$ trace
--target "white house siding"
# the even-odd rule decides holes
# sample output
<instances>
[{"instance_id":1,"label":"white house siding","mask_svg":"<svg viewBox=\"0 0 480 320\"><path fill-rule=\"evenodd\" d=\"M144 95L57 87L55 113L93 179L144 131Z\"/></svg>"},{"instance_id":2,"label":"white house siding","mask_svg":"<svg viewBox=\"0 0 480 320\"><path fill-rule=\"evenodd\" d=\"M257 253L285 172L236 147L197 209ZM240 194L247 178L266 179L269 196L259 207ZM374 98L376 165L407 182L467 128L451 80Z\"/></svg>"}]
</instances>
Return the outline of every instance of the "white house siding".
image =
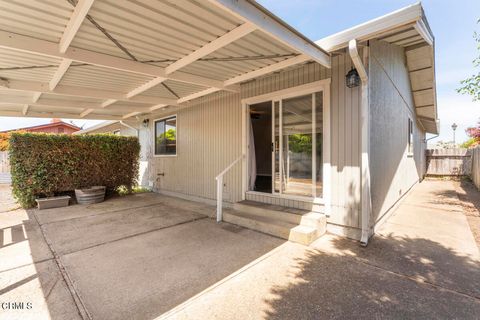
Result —
<instances>
[{"instance_id":1,"label":"white house siding","mask_svg":"<svg viewBox=\"0 0 480 320\"><path fill-rule=\"evenodd\" d=\"M146 147L142 149L141 158L148 160L148 182L143 181L142 184L153 183L153 187L159 191L176 193L194 197L214 200L216 196L216 184L215 177L240 155L242 151L242 119L240 98L239 94L220 92L194 100L189 107L171 113L177 115L177 157L153 157L153 132L154 118L150 118L149 129L140 128L140 141L148 140ZM239 163L224 176L224 200L231 202L241 201L242 195L241 164ZM162 172L165 176L159 176Z\"/></svg>"},{"instance_id":2,"label":"white house siding","mask_svg":"<svg viewBox=\"0 0 480 320\"><path fill-rule=\"evenodd\" d=\"M324 79L331 78L331 175L331 191L332 197L331 201L332 209L328 222L332 224L353 227L347 234L353 237L358 236L360 194L359 145L360 141L359 126L359 110L360 92L358 88L350 89L345 86L345 75L350 69L352 64L348 54L335 54L332 58L332 69L327 69L313 62L259 79L253 80L242 85L242 98L252 97L275 91L293 87ZM269 196L262 200L257 194L254 200L269 202ZM303 207L300 203L297 207Z\"/></svg>"},{"instance_id":3,"label":"white house siding","mask_svg":"<svg viewBox=\"0 0 480 320\"><path fill-rule=\"evenodd\" d=\"M416 121L413 100L408 73L406 68L405 53L403 48L380 41L371 41L369 70L370 74L370 158L372 209L373 221L378 222L385 214L424 174L425 158L425 133ZM408 132L408 116L414 121L414 152L413 156L407 154Z\"/></svg>"}]
</instances>

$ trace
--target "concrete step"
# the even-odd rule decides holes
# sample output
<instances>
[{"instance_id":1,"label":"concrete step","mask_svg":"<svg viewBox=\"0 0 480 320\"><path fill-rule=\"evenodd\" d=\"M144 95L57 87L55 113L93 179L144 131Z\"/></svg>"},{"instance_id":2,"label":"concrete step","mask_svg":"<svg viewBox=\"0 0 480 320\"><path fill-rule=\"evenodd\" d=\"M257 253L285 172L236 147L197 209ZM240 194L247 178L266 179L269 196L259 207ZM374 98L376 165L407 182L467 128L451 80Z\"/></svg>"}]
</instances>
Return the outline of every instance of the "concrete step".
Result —
<instances>
[{"instance_id":1,"label":"concrete step","mask_svg":"<svg viewBox=\"0 0 480 320\"><path fill-rule=\"evenodd\" d=\"M321 213L283 207L249 201L243 201L234 205L232 209L226 209L223 214L224 221L269 234L285 239L307 245L309 244L324 234L326 230L326 216Z\"/></svg>"},{"instance_id":2,"label":"concrete step","mask_svg":"<svg viewBox=\"0 0 480 320\"><path fill-rule=\"evenodd\" d=\"M235 210L224 210L223 215L223 220L227 222L245 227L254 230L258 231L285 239L289 239L290 234L290 230L296 227L295 224L254 214L244 212L240 212Z\"/></svg>"}]
</instances>

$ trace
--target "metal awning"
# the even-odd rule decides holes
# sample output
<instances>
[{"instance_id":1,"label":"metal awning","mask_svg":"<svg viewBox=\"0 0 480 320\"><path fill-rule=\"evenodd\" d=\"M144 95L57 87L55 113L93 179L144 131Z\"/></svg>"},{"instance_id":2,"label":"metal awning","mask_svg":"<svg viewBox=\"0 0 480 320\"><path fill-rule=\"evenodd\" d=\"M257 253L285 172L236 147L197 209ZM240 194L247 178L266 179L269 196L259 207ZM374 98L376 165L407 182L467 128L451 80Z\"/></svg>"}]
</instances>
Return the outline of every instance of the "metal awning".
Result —
<instances>
[{"instance_id":1,"label":"metal awning","mask_svg":"<svg viewBox=\"0 0 480 320\"><path fill-rule=\"evenodd\" d=\"M219 0L131 1L98 0L18 1L0 0L0 116L51 117L120 120L157 111L168 106L179 106L190 100L221 90L237 92L241 82L297 64L312 60L330 68L329 54L255 2L244 0Z\"/></svg>"},{"instance_id":2,"label":"metal awning","mask_svg":"<svg viewBox=\"0 0 480 320\"><path fill-rule=\"evenodd\" d=\"M417 117L421 125L427 132L437 134L439 130L439 123L437 113L435 74L434 38L420 3L417 3L373 20L367 22L315 42L330 53L348 46L348 40L357 39L360 43L375 39L385 41L405 48L407 64Z\"/></svg>"}]
</instances>

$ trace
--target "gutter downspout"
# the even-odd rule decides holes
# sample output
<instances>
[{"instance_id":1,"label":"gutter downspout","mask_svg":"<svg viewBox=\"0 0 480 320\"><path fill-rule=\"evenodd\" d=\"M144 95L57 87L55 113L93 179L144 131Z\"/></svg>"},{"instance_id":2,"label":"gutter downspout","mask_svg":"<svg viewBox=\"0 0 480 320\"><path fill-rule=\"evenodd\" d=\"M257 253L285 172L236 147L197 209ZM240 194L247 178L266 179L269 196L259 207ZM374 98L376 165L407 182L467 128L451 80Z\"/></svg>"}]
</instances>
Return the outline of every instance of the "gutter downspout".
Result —
<instances>
[{"instance_id":1,"label":"gutter downspout","mask_svg":"<svg viewBox=\"0 0 480 320\"><path fill-rule=\"evenodd\" d=\"M124 126L134 130L136 131L136 136L139 137L139 129L136 128L125 123L121 120L120 119L119 123Z\"/></svg>"},{"instance_id":2,"label":"gutter downspout","mask_svg":"<svg viewBox=\"0 0 480 320\"><path fill-rule=\"evenodd\" d=\"M369 98L368 75L358 51L356 38L349 41L349 53L353 63L361 79L361 160L361 225L361 238L360 242L362 246L367 246L370 235L370 221L371 205L370 182L369 159Z\"/></svg>"}]
</instances>

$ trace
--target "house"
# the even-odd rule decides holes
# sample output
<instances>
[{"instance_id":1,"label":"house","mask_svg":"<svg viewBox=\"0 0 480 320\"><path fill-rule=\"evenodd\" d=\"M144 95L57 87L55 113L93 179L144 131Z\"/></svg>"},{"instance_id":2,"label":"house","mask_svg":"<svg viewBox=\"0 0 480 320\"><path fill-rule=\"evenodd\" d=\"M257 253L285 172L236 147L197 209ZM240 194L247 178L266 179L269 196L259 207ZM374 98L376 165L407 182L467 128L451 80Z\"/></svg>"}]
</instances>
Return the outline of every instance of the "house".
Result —
<instances>
[{"instance_id":1,"label":"house","mask_svg":"<svg viewBox=\"0 0 480 320\"><path fill-rule=\"evenodd\" d=\"M138 136L138 130L134 127L127 124L122 121L114 120L106 121L90 127L73 133L77 135L80 134L88 134L107 133L119 135L124 136Z\"/></svg>"},{"instance_id":2,"label":"house","mask_svg":"<svg viewBox=\"0 0 480 320\"><path fill-rule=\"evenodd\" d=\"M427 133L438 133L435 75L434 39L420 2L314 42L252 0L196 0L177 4L158 2L141 5L128 1L115 3L83 1L74 8L67 2L56 3L55 12L19 5L10 8L17 24L0 23L0 59L13 67L23 63L33 68L44 65L32 81L31 70L0 71L2 82L0 101L0 116L26 116L39 117L54 114L62 117L118 121L85 132L133 128L141 143L141 183L160 193L217 204L217 218L309 243L326 230L368 243L369 238L411 187L422 180L425 170L425 138ZM284 233L286 223L298 225ZM53 28L38 27L36 20Z\"/></svg>"},{"instance_id":3,"label":"house","mask_svg":"<svg viewBox=\"0 0 480 320\"><path fill-rule=\"evenodd\" d=\"M77 131L81 130L81 128L69 123L64 122L60 119L56 118L52 118L50 122L46 124L33 126L14 129L15 130L0 131L1 132L21 131L38 133L40 132L44 133L65 134L72 134Z\"/></svg>"}]
</instances>

